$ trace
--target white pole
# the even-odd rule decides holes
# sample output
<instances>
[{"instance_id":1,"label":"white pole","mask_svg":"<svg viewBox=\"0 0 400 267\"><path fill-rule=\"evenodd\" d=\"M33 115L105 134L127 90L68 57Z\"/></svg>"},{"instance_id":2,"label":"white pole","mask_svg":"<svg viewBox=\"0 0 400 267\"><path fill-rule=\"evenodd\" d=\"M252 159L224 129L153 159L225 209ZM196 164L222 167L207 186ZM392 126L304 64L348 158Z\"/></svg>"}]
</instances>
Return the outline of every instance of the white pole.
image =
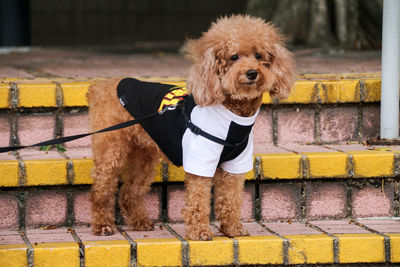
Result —
<instances>
[{"instance_id":1,"label":"white pole","mask_svg":"<svg viewBox=\"0 0 400 267\"><path fill-rule=\"evenodd\" d=\"M383 11L382 47L382 68L381 91L381 119L380 138L394 139L399 137L399 80L400 70L399 66L400 62L400 0L384 0Z\"/></svg>"}]
</instances>

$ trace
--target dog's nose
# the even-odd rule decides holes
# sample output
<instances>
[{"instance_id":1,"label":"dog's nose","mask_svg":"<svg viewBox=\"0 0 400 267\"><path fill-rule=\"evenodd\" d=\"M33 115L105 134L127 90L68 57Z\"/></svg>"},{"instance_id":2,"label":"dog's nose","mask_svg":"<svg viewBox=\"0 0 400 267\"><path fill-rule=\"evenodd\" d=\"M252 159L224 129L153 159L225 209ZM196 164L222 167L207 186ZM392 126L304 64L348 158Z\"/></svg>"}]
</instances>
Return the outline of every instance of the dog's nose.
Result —
<instances>
[{"instance_id":1,"label":"dog's nose","mask_svg":"<svg viewBox=\"0 0 400 267\"><path fill-rule=\"evenodd\" d=\"M250 80L255 80L257 78L258 74L259 73L255 70L248 70L246 73L247 78Z\"/></svg>"}]
</instances>

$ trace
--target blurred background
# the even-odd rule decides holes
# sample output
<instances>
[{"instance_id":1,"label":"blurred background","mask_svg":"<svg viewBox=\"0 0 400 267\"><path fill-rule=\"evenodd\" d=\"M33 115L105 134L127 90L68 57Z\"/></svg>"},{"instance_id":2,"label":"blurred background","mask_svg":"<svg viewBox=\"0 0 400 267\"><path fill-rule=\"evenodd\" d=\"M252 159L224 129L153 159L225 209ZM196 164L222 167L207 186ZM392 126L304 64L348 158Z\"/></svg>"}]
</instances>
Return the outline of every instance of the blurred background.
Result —
<instances>
[{"instance_id":1,"label":"blurred background","mask_svg":"<svg viewBox=\"0 0 400 267\"><path fill-rule=\"evenodd\" d=\"M380 49L381 43L382 13L382 0L54 0L53 0L0 0L0 46L73 46L111 49L116 47L120 50L126 48L130 51L157 50L178 51L186 38L194 38L200 36L201 32L206 31L212 21L219 17L236 13L246 13L262 17L278 26L287 35L289 45L299 47L338 47L351 50Z\"/></svg>"}]
</instances>

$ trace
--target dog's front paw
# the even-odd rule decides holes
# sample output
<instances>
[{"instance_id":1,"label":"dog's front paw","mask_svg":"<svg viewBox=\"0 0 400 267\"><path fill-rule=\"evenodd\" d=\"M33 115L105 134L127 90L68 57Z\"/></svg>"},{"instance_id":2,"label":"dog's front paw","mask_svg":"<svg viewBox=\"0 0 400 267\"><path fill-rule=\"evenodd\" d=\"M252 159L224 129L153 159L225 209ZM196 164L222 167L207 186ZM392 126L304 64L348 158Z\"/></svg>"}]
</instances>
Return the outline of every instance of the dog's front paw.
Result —
<instances>
[{"instance_id":1,"label":"dog's front paw","mask_svg":"<svg viewBox=\"0 0 400 267\"><path fill-rule=\"evenodd\" d=\"M92 224L92 230L93 234L101 236L105 236L112 235L114 232L115 227L111 225L99 225L93 226Z\"/></svg>"},{"instance_id":2,"label":"dog's front paw","mask_svg":"<svg viewBox=\"0 0 400 267\"><path fill-rule=\"evenodd\" d=\"M241 224L237 225L221 225L219 229L219 231L225 234L226 236L231 237L244 236L248 236L249 234L247 230L243 228L243 225Z\"/></svg>"},{"instance_id":3,"label":"dog's front paw","mask_svg":"<svg viewBox=\"0 0 400 267\"><path fill-rule=\"evenodd\" d=\"M129 226L131 230L136 231L149 231L154 230L154 223L152 220L145 218L147 219L137 220L129 222Z\"/></svg>"},{"instance_id":4,"label":"dog's front paw","mask_svg":"<svg viewBox=\"0 0 400 267\"><path fill-rule=\"evenodd\" d=\"M194 241L211 241L213 236L211 231L208 229L198 228L194 228L190 230L189 230L186 235L187 235L187 238Z\"/></svg>"}]
</instances>

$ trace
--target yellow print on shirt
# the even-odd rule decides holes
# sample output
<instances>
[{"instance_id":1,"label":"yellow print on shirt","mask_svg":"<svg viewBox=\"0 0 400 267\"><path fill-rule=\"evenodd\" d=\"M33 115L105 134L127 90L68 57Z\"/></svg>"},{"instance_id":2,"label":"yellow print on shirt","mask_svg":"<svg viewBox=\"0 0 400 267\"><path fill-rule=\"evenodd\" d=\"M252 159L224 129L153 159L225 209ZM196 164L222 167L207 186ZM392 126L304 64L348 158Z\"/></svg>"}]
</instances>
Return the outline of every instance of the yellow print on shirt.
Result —
<instances>
[{"instance_id":1,"label":"yellow print on shirt","mask_svg":"<svg viewBox=\"0 0 400 267\"><path fill-rule=\"evenodd\" d=\"M177 104L181 101L184 100L184 96L187 96L188 94L186 88L180 87L172 87L168 93L164 96L158 109L158 112L160 112L169 106L173 106Z\"/></svg>"}]
</instances>

